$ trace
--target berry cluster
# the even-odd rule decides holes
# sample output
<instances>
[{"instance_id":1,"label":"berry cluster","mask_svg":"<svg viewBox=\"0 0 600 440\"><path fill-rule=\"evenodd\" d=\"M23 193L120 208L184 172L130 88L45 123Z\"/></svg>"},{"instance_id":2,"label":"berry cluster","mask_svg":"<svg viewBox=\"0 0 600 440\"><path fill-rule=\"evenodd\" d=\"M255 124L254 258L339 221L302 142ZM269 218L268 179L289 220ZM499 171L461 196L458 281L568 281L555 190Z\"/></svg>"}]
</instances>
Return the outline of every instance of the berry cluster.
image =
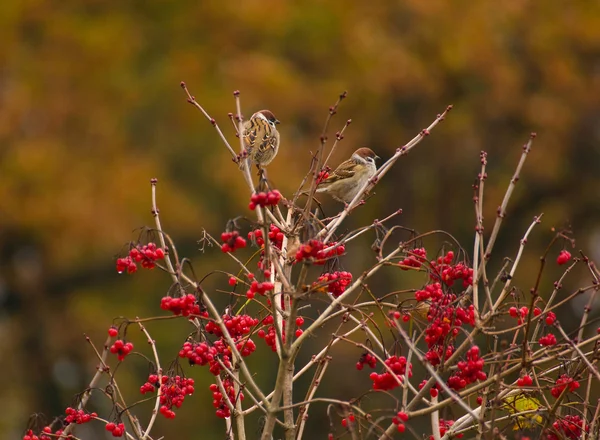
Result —
<instances>
[{"instance_id":1,"label":"berry cluster","mask_svg":"<svg viewBox=\"0 0 600 440\"><path fill-rule=\"evenodd\" d=\"M449 429L453 426L454 422L453 420L448 420L440 419L439 422L440 430L439 428L440 433L440 437L443 437ZM463 437L465 433L458 433L453 435L455 436L454 437L459 439ZM429 440L434 440L434 436L430 434Z\"/></svg>"},{"instance_id":2,"label":"berry cluster","mask_svg":"<svg viewBox=\"0 0 600 440\"><path fill-rule=\"evenodd\" d=\"M251 282L250 287L246 293L246 297L249 299L253 299L257 293L263 296L269 291L274 290L274 284L270 282L264 282L260 283L255 280Z\"/></svg>"},{"instance_id":3,"label":"berry cluster","mask_svg":"<svg viewBox=\"0 0 600 440\"><path fill-rule=\"evenodd\" d=\"M234 231L230 232L223 232L221 235L221 240L223 243L221 247L222 252L227 253L233 253L235 250L246 247L246 240L240 236L238 231Z\"/></svg>"},{"instance_id":4,"label":"berry cluster","mask_svg":"<svg viewBox=\"0 0 600 440\"><path fill-rule=\"evenodd\" d=\"M160 308L166 311L171 311L175 315L181 315L186 317L192 315L202 315L196 296L192 294L189 294L179 297L164 296L161 300Z\"/></svg>"},{"instance_id":5,"label":"berry cluster","mask_svg":"<svg viewBox=\"0 0 600 440\"><path fill-rule=\"evenodd\" d=\"M301 245L298 250L295 257L296 262L300 262L306 260L318 265L324 265L328 259L341 255L345 252L345 247L343 244L337 245L336 242L325 244L319 240L311 239L306 243Z\"/></svg>"},{"instance_id":6,"label":"berry cluster","mask_svg":"<svg viewBox=\"0 0 600 440\"><path fill-rule=\"evenodd\" d=\"M173 419L176 415L172 408L180 408L186 396L194 393L194 380L190 378L184 378L178 375L174 376L163 375L162 378L160 402L161 405L159 411L166 419ZM154 389L158 383L158 377L155 375L150 375L147 383L141 388L146 387L146 390L150 390L150 385Z\"/></svg>"},{"instance_id":7,"label":"berry cluster","mask_svg":"<svg viewBox=\"0 0 600 440\"><path fill-rule=\"evenodd\" d=\"M124 423L120 423L116 424L112 422L108 422L105 427L106 431L108 431L112 433L113 437L122 437L125 432L125 428Z\"/></svg>"},{"instance_id":8,"label":"berry cluster","mask_svg":"<svg viewBox=\"0 0 600 440\"><path fill-rule=\"evenodd\" d=\"M401 269L405 270L409 270L409 268L420 268L426 260L426 252L425 248L416 248L409 253L409 255L399 262Z\"/></svg>"},{"instance_id":9,"label":"berry cluster","mask_svg":"<svg viewBox=\"0 0 600 440\"><path fill-rule=\"evenodd\" d=\"M276 338L277 340L276 331L274 325L274 319L272 315L268 315L262 320L262 324L268 327L266 331L262 328L257 332L257 336L262 339L264 339L266 344L271 348L273 352L277 352L276 343ZM283 321L283 333L282 338L285 343L285 321Z\"/></svg>"},{"instance_id":10,"label":"berry cluster","mask_svg":"<svg viewBox=\"0 0 600 440\"><path fill-rule=\"evenodd\" d=\"M284 235L278 227L272 224L271 223L268 235L271 244L275 246L279 249L281 249L283 239ZM264 240L263 233L262 229L256 229L248 233L248 239L256 242L256 244L261 248L264 244Z\"/></svg>"},{"instance_id":11,"label":"berry cluster","mask_svg":"<svg viewBox=\"0 0 600 440\"><path fill-rule=\"evenodd\" d=\"M341 423L344 428L348 428L348 427L353 425L354 424L356 419L354 414L352 413L351 412L348 416L342 419Z\"/></svg>"},{"instance_id":12,"label":"berry cluster","mask_svg":"<svg viewBox=\"0 0 600 440\"><path fill-rule=\"evenodd\" d=\"M557 340L554 334L550 333L548 333L548 334L539 338L538 343L542 346L552 346L556 345L557 341Z\"/></svg>"},{"instance_id":13,"label":"berry cluster","mask_svg":"<svg viewBox=\"0 0 600 440\"><path fill-rule=\"evenodd\" d=\"M428 362L435 366L441 363L443 359L449 358L454 352L454 347L451 342L458 336L460 327L465 323L475 326L475 318L473 304L466 307L462 307L457 304L457 296L452 293L446 293L438 294L442 291L439 283L433 283L421 291L415 293L415 297L419 298L419 292L428 291L426 292L436 291L435 296L431 296L431 304L427 313L427 320L430 322L425 331L425 341L428 347L428 352L424 355ZM435 289L430 289L431 285Z\"/></svg>"},{"instance_id":14,"label":"berry cluster","mask_svg":"<svg viewBox=\"0 0 600 440\"><path fill-rule=\"evenodd\" d=\"M559 435L549 430L546 435L546 440L557 440L565 438L573 440L581 438L583 429L583 419L578 415L568 415L553 423L554 430L559 433ZM589 432L589 423L586 426L586 432Z\"/></svg>"},{"instance_id":15,"label":"berry cluster","mask_svg":"<svg viewBox=\"0 0 600 440\"><path fill-rule=\"evenodd\" d=\"M265 241L262 229L256 229L248 233L248 239L255 242L262 249L259 260L257 264L258 268L262 270L264 269L264 254L265 256L264 247ZM269 228L268 236L270 244L280 250L281 250L283 242L284 236L283 232L275 225L271 224Z\"/></svg>"},{"instance_id":16,"label":"berry cluster","mask_svg":"<svg viewBox=\"0 0 600 440\"><path fill-rule=\"evenodd\" d=\"M327 166L319 172L316 179L316 185L318 185L323 182L323 181L329 177L331 169L329 166Z\"/></svg>"},{"instance_id":17,"label":"berry cluster","mask_svg":"<svg viewBox=\"0 0 600 440\"><path fill-rule=\"evenodd\" d=\"M374 356L367 352L365 352L360 356L359 360L356 364L356 369L360 371L361 370L362 370L365 364L369 365L373 370L376 366L377 362L377 360Z\"/></svg>"},{"instance_id":18,"label":"berry cluster","mask_svg":"<svg viewBox=\"0 0 600 440\"><path fill-rule=\"evenodd\" d=\"M21 440L52 440L56 438L64 438L60 436L63 432L62 428L53 433L51 427L47 426L42 429L42 430L39 436L34 434L32 430L27 430L25 434Z\"/></svg>"},{"instance_id":19,"label":"berry cluster","mask_svg":"<svg viewBox=\"0 0 600 440\"><path fill-rule=\"evenodd\" d=\"M373 390L391 390L397 387L404 379L406 373L407 361L404 356L396 357L398 356L392 356L385 360L385 364L392 370L394 374L391 374L388 370L381 374L379 374L374 372L370 374L370 378L373 382ZM408 364L408 377L412 377L412 364Z\"/></svg>"},{"instance_id":20,"label":"berry cluster","mask_svg":"<svg viewBox=\"0 0 600 440\"><path fill-rule=\"evenodd\" d=\"M548 312L546 315L545 321L547 325L552 325L554 324L556 320L556 316L555 313L551 312Z\"/></svg>"},{"instance_id":21,"label":"berry cluster","mask_svg":"<svg viewBox=\"0 0 600 440\"><path fill-rule=\"evenodd\" d=\"M459 361L457 365L459 370L448 379L448 385L451 389L458 390L464 389L469 384L479 380L483 380L487 379L487 374L483 372L484 360L479 357L480 350L478 346L472 346L467 353L467 361Z\"/></svg>"},{"instance_id":22,"label":"berry cluster","mask_svg":"<svg viewBox=\"0 0 600 440\"><path fill-rule=\"evenodd\" d=\"M87 413L82 409L77 410L71 407L67 407L65 411L66 416L64 421L67 423L83 424L88 422L97 417L97 413L93 412L94 413Z\"/></svg>"},{"instance_id":23,"label":"berry cluster","mask_svg":"<svg viewBox=\"0 0 600 440\"><path fill-rule=\"evenodd\" d=\"M568 386L568 392L573 392L580 387L580 383L566 374L561 375L555 383L555 386L551 389L551 393L553 397L558 398Z\"/></svg>"},{"instance_id":24,"label":"berry cluster","mask_svg":"<svg viewBox=\"0 0 600 440\"><path fill-rule=\"evenodd\" d=\"M527 375L526 375L522 377L520 377L517 381L517 385L520 387L527 387L532 385L533 384L533 380L531 376Z\"/></svg>"},{"instance_id":25,"label":"berry cluster","mask_svg":"<svg viewBox=\"0 0 600 440\"><path fill-rule=\"evenodd\" d=\"M317 282L313 283L313 286L318 285L326 285L328 292L332 294L336 298L343 294L349 284L351 284L353 277L351 273L344 271L337 271L332 273L325 273L318 278Z\"/></svg>"},{"instance_id":26,"label":"berry cluster","mask_svg":"<svg viewBox=\"0 0 600 440\"><path fill-rule=\"evenodd\" d=\"M118 273L122 273L126 271L131 274L137 271L137 263L141 263L142 268L153 269L156 265L156 261L161 260L165 258L165 250L157 247L155 243L151 242L142 246L138 245L130 250L127 257L117 259L116 266Z\"/></svg>"},{"instance_id":27,"label":"berry cluster","mask_svg":"<svg viewBox=\"0 0 600 440\"><path fill-rule=\"evenodd\" d=\"M567 263L571 258L571 253L565 250L562 250L559 254L556 261L558 265L563 265Z\"/></svg>"},{"instance_id":28,"label":"berry cluster","mask_svg":"<svg viewBox=\"0 0 600 440\"><path fill-rule=\"evenodd\" d=\"M126 356L132 351L134 347L132 343L130 342L125 343L122 339L117 339L109 349L111 353L117 355L119 361L123 361Z\"/></svg>"},{"instance_id":29,"label":"berry cluster","mask_svg":"<svg viewBox=\"0 0 600 440\"><path fill-rule=\"evenodd\" d=\"M399 433L403 433L405 431L405 427L404 423L408 421L409 417L405 412L401 411L400 410L394 418L393 416L392 423L396 425L397 425L397 430Z\"/></svg>"},{"instance_id":30,"label":"berry cluster","mask_svg":"<svg viewBox=\"0 0 600 440\"><path fill-rule=\"evenodd\" d=\"M265 207L268 206L276 206L280 201L282 197L281 193L277 190L273 190L266 192L262 192L256 193L252 195L250 200L249 207L250 210L255 210L257 206Z\"/></svg>"},{"instance_id":31,"label":"berry cluster","mask_svg":"<svg viewBox=\"0 0 600 440\"><path fill-rule=\"evenodd\" d=\"M227 418L231 416L229 408L217 384L211 384L209 388L211 390L213 399L213 405L216 409L216 413L217 417L223 418ZM235 405L236 397L233 381L229 378L222 379L223 386L227 394L227 397L232 405ZM239 395L240 400L244 400L244 395L240 390Z\"/></svg>"},{"instance_id":32,"label":"berry cluster","mask_svg":"<svg viewBox=\"0 0 600 440\"><path fill-rule=\"evenodd\" d=\"M517 318L517 322L519 325L523 324L525 320L529 313L529 308L525 306L518 309L514 306L509 308L509 315L514 318ZM535 307L533 311L534 316L538 316L542 313L541 308Z\"/></svg>"},{"instance_id":33,"label":"berry cluster","mask_svg":"<svg viewBox=\"0 0 600 440\"><path fill-rule=\"evenodd\" d=\"M214 361L215 357L218 353L216 348L209 346L209 344L205 342L190 342L188 341L183 344L182 348L177 355L181 358L188 358L190 365L205 365Z\"/></svg>"},{"instance_id":34,"label":"berry cluster","mask_svg":"<svg viewBox=\"0 0 600 440\"><path fill-rule=\"evenodd\" d=\"M304 323L304 318L302 317L297 317L295 323L297 327L301 327ZM297 328L299 329L296 329L295 334L296 337L300 337L303 333L303 331L301 328Z\"/></svg>"},{"instance_id":35,"label":"berry cluster","mask_svg":"<svg viewBox=\"0 0 600 440\"><path fill-rule=\"evenodd\" d=\"M250 333L252 327L258 325L259 320L251 317L248 315L238 315L234 316L228 315L223 315L222 318L226 328L231 336L234 340L242 336ZM208 333L221 337L223 334L220 327L213 321L209 321L205 328Z\"/></svg>"},{"instance_id":36,"label":"berry cluster","mask_svg":"<svg viewBox=\"0 0 600 440\"><path fill-rule=\"evenodd\" d=\"M442 282L449 287L453 286L455 281L462 280L462 287L465 288L473 284L473 269L460 262L454 265L451 264L454 258L454 251L449 251L446 255L430 262L431 268L430 277L432 281Z\"/></svg>"}]
</instances>

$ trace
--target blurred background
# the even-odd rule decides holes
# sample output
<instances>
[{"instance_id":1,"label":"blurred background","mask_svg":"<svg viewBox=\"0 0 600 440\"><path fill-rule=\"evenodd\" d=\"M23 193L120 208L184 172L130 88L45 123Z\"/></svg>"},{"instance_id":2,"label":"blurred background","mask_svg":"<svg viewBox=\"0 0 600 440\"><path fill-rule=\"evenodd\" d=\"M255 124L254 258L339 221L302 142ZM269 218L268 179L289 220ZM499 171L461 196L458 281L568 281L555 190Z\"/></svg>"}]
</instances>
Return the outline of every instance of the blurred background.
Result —
<instances>
[{"instance_id":1,"label":"blurred background","mask_svg":"<svg viewBox=\"0 0 600 440\"><path fill-rule=\"evenodd\" d=\"M114 264L130 240L138 240L140 227L152 225L149 180L158 177L158 197L163 226L201 276L215 269L237 270L215 247L201 254L196 243L204 228L218 236L229 218L248 214L248 194L243 180L212 126L187 101L178 83L185 81L196 98L219 123L232 143L236 139L226 113L236 111L232 91L240 89L244 116L267 107L281 120L282 149L269 168L269 178L288 197L308 168L330 106L345 89L349 94L331 123L330 140L349 117L353 121L332 160L333 167L361 146L369 146L385 159L427 125L451 103L455 107L442 124L384 178L373 197L347 222L347 231L402 208L404 213L394 222L420 232L443 228L472 250L474 219L471 187L479 171L479 151L489 152L485 202L487 232L491 230L495 214L530 131L539 134L514 194L491 267L500 267L503 257L515 255L520 238L536 213L544 212L544 220L530 240L518 278L525 292L533 285L541 255L552 237L551 226L573 228L577 247L559 241L550 252L552 262L564 245L599 259L600 67L600 3L593 1L467 1L419 0L352 2L324 1L283 2L275 0L106 2L98 0L12 0L0 2L0 350L3 373L0 377L0 438L20 438L32 413L44 413L48 420L62 412L86 386L95 370L96 356L82 335L87 334L100 347L113 318L163 315L158 303L169 287L170 278L158 271L118 276ZM186 400L175 421L158 420L155 437L190 438L200 431L208 438L223 438L223 422L215 417L208 388L211 378L207 370L185 368L198 382L196 394ZM349 345L337 351L335 380L329 380L321 395L349 399L370 386L366 371L358 381L354 365L361 351ZM190 328L183 320L148 325L165 362L174 359ZM139 357L120 370L124 392L135 402L149 366ZM425 279L389 270L373 281L374 294L419 286ZM272 382L272 354L259 339L255 364L263 385ZM341 266L356 273L374 262L372 253L350 249ZM91 424L78 432L82 439L106 438L102 426ZM581 316L582 304L561 308L563 322ZM209 293L226 286L226 278L213 276L204 284ZM590 283L584 271L575 275L566 290ZM127 333L141 351L149 351L139 331ZM544 281L546 288L560 275L555 265ZM105 414L110 409L101 398L90 407ZM326 213L333 214L339 205L324 199ZM324 406L310 412L326 424ZM368 247L374 235L355 245ZM433 242L431 252L436 253L441 243Z\"/></svg>"}]
</instances>

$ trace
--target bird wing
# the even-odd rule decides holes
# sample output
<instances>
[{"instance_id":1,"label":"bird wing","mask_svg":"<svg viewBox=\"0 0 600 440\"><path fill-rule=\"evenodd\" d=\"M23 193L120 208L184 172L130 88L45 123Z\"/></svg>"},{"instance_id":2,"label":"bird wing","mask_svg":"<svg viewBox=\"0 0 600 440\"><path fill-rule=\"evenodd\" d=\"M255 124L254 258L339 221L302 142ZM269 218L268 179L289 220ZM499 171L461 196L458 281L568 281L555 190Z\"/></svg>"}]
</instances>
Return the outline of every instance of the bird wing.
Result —
<instances>
[{"instance_id":1,"label":"bird wing","mask_svg":"<svg viewBox=\"0 0 600 440\"><path fill-rule=\"evenodd\" d=\"M355 164L352 160L348 160L339 165L333 172L331 172L329 176L321 182L321 185L327 185L335 182L339 180L349 178L355 175L355 169L354 171Z\"/></svg>"},{"instance_id":2,"label":"bird wing","mask_svg":"<svg viewBox=\"0 0 600 440\"><path fill-rule=\"evenodd\" d=\"M258 135L259 127L257 123L257 119L251 119L246 122L242 136L243 138L244 144L247 150L250 151L254 148Z\"/></svg>"}]
</instances>

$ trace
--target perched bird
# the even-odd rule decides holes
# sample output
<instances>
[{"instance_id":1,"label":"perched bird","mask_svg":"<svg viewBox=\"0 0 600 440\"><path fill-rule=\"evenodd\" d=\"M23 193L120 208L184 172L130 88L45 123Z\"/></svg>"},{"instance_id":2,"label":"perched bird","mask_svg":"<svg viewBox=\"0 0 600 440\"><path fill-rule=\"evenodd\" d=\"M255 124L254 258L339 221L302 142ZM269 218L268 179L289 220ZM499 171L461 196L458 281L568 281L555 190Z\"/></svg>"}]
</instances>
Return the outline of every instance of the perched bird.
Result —
<instances>
[{"instance_id":1,"label":"perched bird","mask_svg":"<svg viewBox=\"0 0 600 440\"><path fill-rule=\"evenodd\" d=\"M242 135L247 154L247 159L240 160L240 168L244 169L247 163L250 162L262 167L267 165L274 159L278 152L280 141L280 136L276 126L280 122L270 110L262 110L253 114L251 118L244 123Z\"/></svg>"},{"instance_id":2,"label":"perched bird","mask_svg":"<svg viewBox=\"0 0 600 440\"><path fill-rule=\"evenodd\" d=\"M316 192L321 193L327 193L337 200L346 203L351 202L365 183L374 176L377 170L375 160L380 158L369 148L363 147L358 149L352 154L351 158L342 163L322 181L317 186Z\"/></svg>"}]
</instances>

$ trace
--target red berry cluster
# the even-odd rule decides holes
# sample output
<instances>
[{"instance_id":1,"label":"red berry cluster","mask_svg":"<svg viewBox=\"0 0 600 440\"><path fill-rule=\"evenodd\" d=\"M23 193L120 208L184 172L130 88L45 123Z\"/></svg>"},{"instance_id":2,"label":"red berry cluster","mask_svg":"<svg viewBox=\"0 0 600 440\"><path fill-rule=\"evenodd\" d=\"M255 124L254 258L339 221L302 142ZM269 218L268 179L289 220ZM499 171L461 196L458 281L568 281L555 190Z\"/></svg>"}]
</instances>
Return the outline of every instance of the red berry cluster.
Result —
<instances>
[{"instance_id":1,"label":"red berry cluster","mask_svg":"<svg viewBox=\"0 0 600 440\"><path fill-rule=\"evenodd\" d=\"M399 386L399 381L402 382L406 373L407 361L404 356L396 357L398 356L392 356L385 360L385 364L394 372L394 376L388 371L383 372L385 373L379 374L374 372L370 374L370 378L373 382L373 390L391 390ZM412 377L412 364L408 364L408 377Z\"/></svg>"},{"instance_id":2,"label":"red berry cluster","mask_svg":"<svg viewBox=\"0 0 600 440\"><path fill-rule=\"evenodd\" d=\"M192 294L189 294L179 297L164 296L161 300L160 308L166 311L170 311L177 316L181 315L186 317L192 315L202 315L196 296Z\"/></svg>"},{"instance_id":3,"label":"red berry cluster","mask_svg":"<svg viewBox=\"0 0 600 440\"><path fill-rule=\"evenodd\" d=\"M223 243L221 247L222 252L227 253L233 253L235 250L246 247L246 240L240 236L238 231L234 231L230 232L223 232L221 235L221 240Z\"/></svg>"},{"instance_id":4,"label":"red berry cluster","mask_svg":"<svg viewBox=\"0 0 600 440\"><path fill-rule=\"evenodd\" d=\"M262 249L259 260L257 264L258 268L262 270L264 269L264 243L265 243L262 229L256 229L248 233L248 239L255 242ZM269 228L268 236L270 244L276 248L281 250L284 237L283 232L275 225L271 224Z\"/></svg>"},{"instance_id":5,"label":"red berry cluster","mask_svg":"<svg viewBox=\"0 0 600 440\"><path fill-rule=\"evenodd\" d=\"M117 355L119 361L123 361L126 356L132 351L134 347L132 343L130 342L125 343L122 339L117 339L109 349L111 353Z\"/></svg>"},{"instance_id":6,"label":"red berry cluster","mask_svg":"<svg viewBox=\"0 0 600 440\"><path fill-rule=\"evenodd\" d=\"M254 279L251 283L249 288L246 293L246 297L249 299L253 299L257 293L263 296L269 291L274 290L274 284L270 282L264 282L260 283Z\"/></svg>"},{"instance_id":7,"label":"red berry cluster","mask_svg":"<svg viewBox=\"0 0 600 440\"><path fill-rule=\"evenodd\" d=\"M520 377L517 381L517 385L520 387L527 387L532 385L533 384L533 380L530 375L526 375L522 377Z\"/></svg>"},{"instance_id":8,"label":"red berry cluster","mask_svg":"<svg viewBox=\"0 0 600 440\"><path fill-rule=\"evenodd\" d=\"M426 301L432 299L436 300L440 300L443 298L444 294L441 284L439 282L435 282L427 285L423 289L415 291L415 298L417 302Z\"/></svg>"},{"instance_id":9,"label":"red berry cluster","mask_svg":"<svg viewBox=\"0 0 600 440\"><path fill-rule=\"evenodd\" d=\"M425 261L427 257L425 248L416 248L409 253L409 255L399 262L399 264L403 270L409 270L409 268L420 268Z\"/></svg>"},{"instance_id":10,"label":"red berry cluster","mask_svg":"<svg viewBox=\"0 0 600 440\"><path fill-rule=\"evenodd\" d=\"M194 394L194 380L190 378L184 378L178 375L174 376L163 375L162 378L160 402L161 405L159 411L166 419L173 419L176 415L172 408L180 408L186 396ZM143 385L149 389L148 383L154 388L158 383L158 379L156 375L150 375L147 383Z\"/></svg>"},{"instance_id":11,"label":"red berry cluster","mask_svg":"<svg viewBox=\"0 0 600 440\"><path fill-rule=\"evenodd\" d=\"M551 389L551 393L553 397L558 398L562 394L564 390L568 387L568 392L573 392L580 387L580 383L566 374L561 375L555 383L555 386Z\"/></svg>"},{"instance_id":12,"label":"red berry cluster","mask_svg":"<svg viewBox=\"0 0 600 440\"><path fill-rule=\"evenodd\" d=\"M329 177L329 172L330 174L331 168L328 166L327 166L319 172L316 179L316 185L318 185L323 182L323 181Z\"/></svg>"},{"instance_id":13,"label":"red berry cluster","mask_svg":"<svg viewBox=\"0 0 600 440\"><path fill-rule=\"evenodd\" d=\"M356 419L354 414L352 413L351 412L348 416L342 419L341 423L344 428L348 428L348 427L353 425L354 424Z\"/></svg>"},{"instance_id":14,"label":"red berry cluster","mask_svg":"<svg viewBox=\"0 0 600 440\"><path fill-rule=\"evenodd\" d=\"M112 433L113 437L122 437L125 432L125 427L124 423L120 423L116 424L112 422L108 422L105 427L106 431L108 431Z\"/></svg>"},{"instance_id":15,"label":"red berry cluster","mask_svg":"<svg viewBox=\"0 0 600 440\"><path fill-rule=\"evenodd\" d=\"M318 278L317 282L313 283L313 286L318 285L327 285L327 291L332 294L336 298L343 294L347 287L347 286L351 284L353 277L350 272L342 271L338 271L331 273L325 273Z\"/></svg>"},{"instance_id":16,"label":"red berry cluster","mask_svg":"<svg viewBox=\"0 0 600 440\"><path fill-rule=\"evenodd\" d=\"M405 432L405 427L404 423L408 421L409 417L405 412L401 411L400 410L394 418L393 416L392 423L396 425L397 425L397 431L401 433Z\"/></svg>"},{"instance_id":17,"label":"red berry cluster","mask_svg":"<svg viewBox=\"0 0 600 440\"><path fill-rule=\"evenodd\" d=\"M21 440L52 440L56 438L64 438L60 436L63 432L62 428L53 433L51 427L47 426L42 429L42 430L39 436L34 434L32 430L27 430L25 434Z\"/></svg>"},{"instance_id":18,"label":"red berry cluster","mask_svg":"<svg viewBox=\"0 0 600 440\"><path fill-rule=\"evenodd\" d=\"M442 282L447 286L453 286L455 281L462 280L462 287L466 288L473 283L473 269L460 262L452 266L452 262L454 258L454 251L449 251L446 255L430 262L431 268L430 277L432 281Z\"/></svg>"},{"instance_id":19,"label":"red berry cluster","mask_svg":"<svg viewBox=\"0 0 600 440\"><path fill-rule=\"evenodd\" d=\"M227 418L231 416L229 408L217 384L211 384L209 388L211 390L213 399L213 405L216 409L216 413L217 417L223 418ZM236 396L233 381L229 378L225 378L222 382L228 398L231 404L235 406ZM240 400L244 400L244 395L240 390L239 395Z\"/></svg>"},{"instance_id":20,"label":"red berry cluster","mask_svg":"<svg viewBox=\"0 0 600 440\"><path fill-rule=\"evenodd\" d=\"M562 250L559 254L557 258L557 264L559 265L563 265L567 263L571 258L571 253L565 250Z\"/></svg>"},{"instance_id":21,"label":"red berry cluster","mask_svg":"<svg viewBox=\"0 0 600 440\"><path fill-rule=\"evenodd\" d=\"M552 346L556 345L557 341L557 340L554 334L550 333L547 334L547 335L540 337L538 341L541 346Z\"/></svg>"},{"instance_id":22,"label":"red berry cluster","mask_svg":"<svg viewBox=\"0 0 600 440\"><path fill-rule=\"evenodd\" d=\"M556 320L556 316L555 313L551 312L548 312L546 315L545 321L547 325L552 325L554 324Z\"/></svg>"},{"instance_id":23,"label":"red berry cluster","mask_svg":"<svg viewBox=\"0 0 600 440\"><path fill-rule=\"evenodd\" d=\"M67 407L65 411L66 416L65 418L65 422L71 424L69 423L83 424L88 422L97 417L97 413L93 412L94 413L87 413L82 409L77 410L71 407Z\"/></svg>"},{"instance_id":24,"label":"red berry cluster","mask_svg":"<svg viewBox=\"0 0 600 440\"><path fill-rule=\"evenodd\" d=\"M457 296L452 293L443 293L440 283L432 283L423 290L415 293L415 298L420 298L426 296L430 298L431 302L427 315L427 319L429 323L425 331L425 341L428 347L428 350L425 356L428 362L435 366L441 363L442 359L448 359L454 352L454 347L451 343L459 334L459 328L465 323L475 326L475 318L473 304L466 307L459 306L457 302ZM429 296L430 292L434 292L434 296ZM428 292L427 296L422 292Z\"/></svg>"},{"instance_id":25,"label":"red berry cluster","mask_svg":"<svg viewBox=\"0 0 600 440\"><path fill-rule=\"evenodd\" d=\"M439 422L440 430L439 428L440 434L442 438L446 433L453 425L455 422L452 420L448 420L440 419ZM454 434L454 437L459 439L463 437L465 433L456 433L458 434ZM434 436L430 435L429 439L434 440Z\"/></svg>"},{"instance_id":26,"label":"red berry cluster","mask_svg":"<svg viewBox=\"0 0 600 440\"><path fill-rule=\"evenodd\" d=\"M127 257L117 259L116 265L118 273L122 273L126 271L131 274L137 271L137 263L141 263L142 268L153 269L156 265L156 261L161 260L165 258L165 250L157 247L155 243L151 242L142 246L138 245L130 250Z\"/></svg>"},{"instance_id":27,"label":"red berry cluster","mask_svg":"<svg viewBox=\"0 0 600 440\"><path fill-rule=\"evenodd\" d=\"M249 207L250 210L255 210L257 206L265 207L266 206L276 206L280 201L282 197L281 193L277 190L273 190L266 192L262 192L256 193L252 195L250 200Z\"/></svg>"},{"instance_id":28,"label":"red berry cluster","mask_svg":"<svg viewBox=\"0 0 600 440\"><path fill-rule=\"evenodd\" d=\"M553 431L548 430L546 434L546 440L557 440L567 438L572 440L576 440L582 438L583 424L583 419L578 415L568 415L553 423L554 430L560 434L558 435ZM589 423L586 426L586 432L589 432Z\"/></svg>"},{"instance_id":29,"label":"red berry cluster","mask_svg":"<svg viewBox=\"0 0 600 440\"><path fill-rule=\"evenodd\" d=\"M252 327L258 325L259 320L251 317L248 315L238 315L234 316L228 315L223 315L222 319L229 333L234 340L242 336L250 333ZM205 328L208 333L221 337L223 334L220 327L213 321L209 321Z\"/></svg>"},{"instance_id":30,"label":"red berry cluster","mask_svg":"<svg viewBox=\"0 0 600 440\"><path fill-rule=\"evenodd\" d=\"M361 370L362 370L365 364L369 365L372 369L376 367L377 361L377 360L374 356L367 352L365 352L360 356L359 360L356 364L356 369L360 371Z\"/></svg>"},{"instance_id":31,"label":"red berry cluster","mask_svg":"<svg viewBox=\"0 0 600 440\"><path fill-rule=\"evenodd\" d=\"M509 308L509 315L514 318L517 318L517 322L519 325L523 324L525 320L529 313L529 308L525 306L518 309L514 306ZM542 313L541 308L535 307L533 312L534 316L538 316Z\"/></svg>"},{"instance_id":32,"label":"red berry cluster","mask_svg":"<svg viewBox=\"0 0 600 440\"><path fill-rule=\"evenodd\" d=\"M216 348L212 347L206 342L190 342L188 341L183 344L182 348L177 355L181 358L188 358L190 365L205 365L214 361L215 357L218 353Z\"/></svg>"},{"instance_id":33,"label":"red berry cluster","mask_svg":"<svg viewBox=\"0 0 600 440\"><path fill-rule=\"evenodd\" d=\"M276 343L276 338L277 340L276 331L274 325L274 319L272 315L269 315L262 320L262 324L268 327L266 331L262 328L257 332L257 336L262 339L264 339L266 344L271 348L273 352L277 352ZM283 333L282 338L285 343L285 321L283 321Z\"/></svg>"},{"instance_id":34,"label":"red berry cluster","mask_svg":"<svg viewBox=\"0 0 600 440\"><path fill-rule=\"evenodd\" d=\"M336 242L325 244L318 240L312 239L300 246L295 256L296 262L300 262L306 260L318 265L324 265L328 259L341 255L345 252L345 247L343 244L337 245Z\"/></svg>"},{"instance_id":35,"label":"red berry cluster","mask_svg":"<svg viewBox=\"0 0 600 440\"><path fill-rule=\"evenodd\" d=\"M279 249L281 249L282 241L283 241L284 235L278 227L272 224L271 223L270 228L268 235L271 244L275 246ZM263 233L262 229L256 229L248 233L248 239L255 241L258 246L261 247L264 245L264 240Z\"/></svg>"},{"instance_id":36,"label":"red berry cluster","mask_svg":"<svg viewBox=\"0 0 600 440\"><path fill-rule=\"evenodd\" d=\"M448 380L448 385L451 389L458 390L464 389L469 384L479 380L483 380L487 379L487 374L483 372L484 360L479 357L480 350L478 346L472 346L467 353L467 361L459 361L457 365L459 370L453 374Z\"/></svg>"}]
</instances>

